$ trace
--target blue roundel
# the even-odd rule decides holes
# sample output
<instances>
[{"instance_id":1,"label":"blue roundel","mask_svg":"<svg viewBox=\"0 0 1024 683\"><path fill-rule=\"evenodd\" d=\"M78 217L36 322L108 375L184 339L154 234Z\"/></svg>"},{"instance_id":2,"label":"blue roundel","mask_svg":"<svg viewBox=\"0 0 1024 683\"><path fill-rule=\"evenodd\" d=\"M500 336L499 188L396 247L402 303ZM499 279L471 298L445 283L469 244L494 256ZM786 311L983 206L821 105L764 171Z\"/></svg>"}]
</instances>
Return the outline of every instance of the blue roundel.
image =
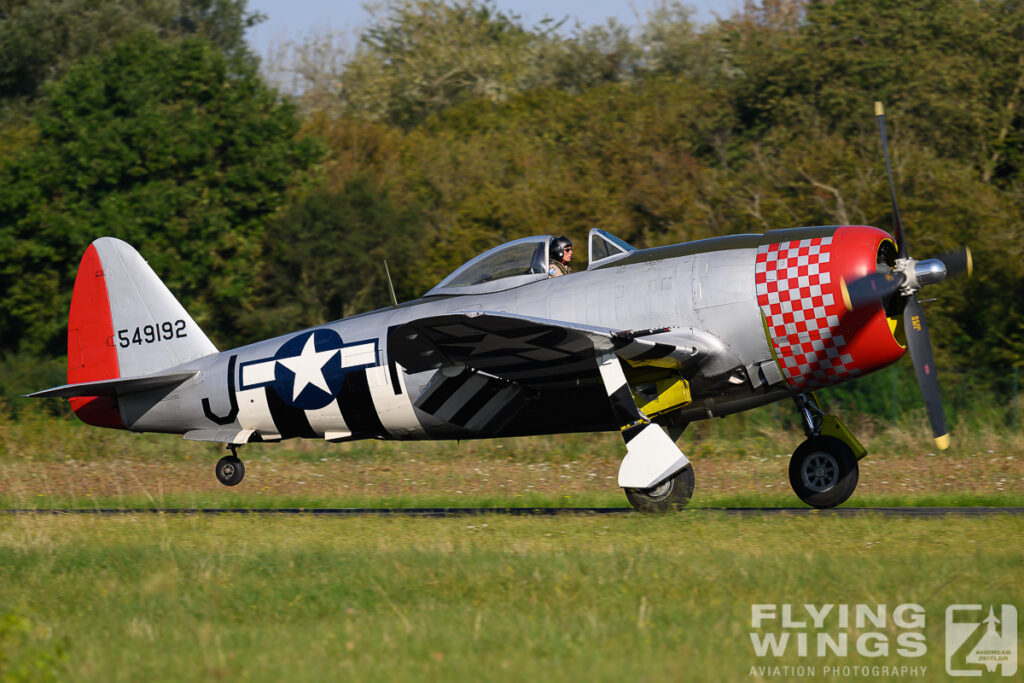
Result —
<instances>
[{"instance_id":1,"label":"blue roundel","mask_svg":"<svg viewBox=\"0 0 1024 683\"><path fill-rule=\"evenodd\" d=\"M274 357L276 361L273 388L282 400L291 406L304 410L312 410L325 407L335 400L343 385L345 374L342 368L341 357L342 339L338 333L330 329L321 328L297 335L286 342L280 347Z\"/></svg>"}]
</instances>

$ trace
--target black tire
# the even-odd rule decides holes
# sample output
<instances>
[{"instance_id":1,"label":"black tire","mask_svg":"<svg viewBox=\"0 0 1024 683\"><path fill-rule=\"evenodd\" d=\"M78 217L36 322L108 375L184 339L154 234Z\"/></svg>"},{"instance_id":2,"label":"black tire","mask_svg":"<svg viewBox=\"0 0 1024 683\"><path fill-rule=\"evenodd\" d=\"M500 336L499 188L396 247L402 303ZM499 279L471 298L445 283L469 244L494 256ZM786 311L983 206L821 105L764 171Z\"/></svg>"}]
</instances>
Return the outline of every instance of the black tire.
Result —
<instances>
[{"instance_id":1,"label":"black tire","mask_svg":"<svg viewBox=\"0 0 1024 683\"><path fill-rule=\"evenodd\" d=\"M241 482L244 477L245 471L243 462L234 455L221 458L218 462L215 470L217 479L225 486L234 486Z\"/></svg>"},{"instance_id":2,"label":"black tire","mask_svg":"<svg viewBox=\"0 0 1024 683\"><path fill-rule=\"evenodd\" d=\"M623 489L630 503L637 511L645 513L664 513L685 508L693 494L695 486L695 478L693 468L688 464L685 468L660 484L650 489Z\"/></svg>"},{"instance_id":3,"label":"black tire","mask_svg":"<svg viewBox=\"0 0 1024 683\"><path fill-rule=\"evenodd\" d=\"M849 446L837 438L825 436L808 438L796 450L790 460L789 471L790 484L798 497L808 505L818 508L830 508L835 507L846 501L853 493L857 485L859 477L859 468L857 460Z\"/></svg>"}]
</instances>

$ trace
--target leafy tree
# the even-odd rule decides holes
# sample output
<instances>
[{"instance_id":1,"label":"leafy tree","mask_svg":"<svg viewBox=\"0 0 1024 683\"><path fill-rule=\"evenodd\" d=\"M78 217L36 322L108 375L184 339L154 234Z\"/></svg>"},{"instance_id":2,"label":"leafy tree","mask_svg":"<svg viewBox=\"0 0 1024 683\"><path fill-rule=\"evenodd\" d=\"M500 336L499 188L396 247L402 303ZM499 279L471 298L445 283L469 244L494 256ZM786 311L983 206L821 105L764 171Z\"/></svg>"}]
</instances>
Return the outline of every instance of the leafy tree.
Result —
<instances>
[{"instance_id":1,"label":"leafy tree","mask_svg":"<svg viewBox=\"0 0 1024 683\"><path fill-rule=\"evenodd\" d=\"M246 0L0 0L0 98L35 97L45 82L57 77L77 60L107 48L113 43L141 30L153 31L162 37L204 36L226 53L237 55L245 53L244 31L263 19L260 15L246 12Z\"/></svg>"},{"instance_id":2,"label":"leafy tree","mask_svg":"<svg viewBox=\"0 0 1024 683\"><path fill-rule=\"evenodd\" d=\"M362 37L360 47L341 75L342 93L347 110L404 125L416 123L427 115L462 101L478 98L500 101L512 94L540 85L536 61L545 33L524 28L516 15L506 15L488 1L450 2L446 0L400 0L388 5L385 16L370 27Z\"/></svg>"},{"instance_id":3,"label":"leafy tree","mask_svg":"<svg viewBox=\"0 0 1024 683\"><path fill-rule=\"evenodd\" d=\"M936 150L938 154L972 163L984 181L1018 178L1020 171L1024 100L1024 67L1020 47L1024 42L1024 8L1019 0L919 0L895 4L886 0L837 0L833 2L772 0L734 17L722 27L720 38L728 51L735 76L730 82L733 102L740 113L739 124L749 137L761 136L770 129L788 129L796 135L813 126L850 136L865 128L875 99L884 101L900 127L919 136L919 143Z\"/></svg>"},{"instance_id":4,"label":"leafy tree","mask_svg":"<svg viewBox=\"0 0 1024 683\"><path fill-rule=\"evenodd\" d=\"M421 123L428 116L464 102L480 100L497 103L533 89L550 87L575 93L606 83L630 81L652 72L707 71L714 58L699 44L689 9L676 2L666 2L650 12L636 39L630 29L613 20L589 27L578 24L565 32L566 19L545 18L535 26L527 26L518 15L499 11L490 0L394 0L382 6L352 52L341 34L316 34L290 49L290 69L276 62L271 67L278 81L289 69L298 78L290 86L306 111L380 120L407 127Z\"/></svg>"},{"instance_id":5,"label":"leafy tree","mask_svg":"<svg viewBox=\"0 0 1024 683\"><path fill-rule=\"evenodd\" d=\"M282 202L297 173L316 160L318 147L312 140L297 138L299 124L293 108L262 83L251 60L227 56L204 38L163 41L151 33L141 33L79 63L47 89L47 96L36 108L34 122L40 136L0 170L0 289L6 302L0 311L3 349L61 354L64 344L65 315L79 257L89 241L102 235L113 235L135 244L202 325L230 340L237 330L238 307L251 293L258 267L265 223Z\"/></svg>"},{"instance_id":6,"label":"leafy tree","mask_svg":"<svg viewBox=\"0 0 1024 683\"><path fill-rule=\"evenodd\" d=\"M267 260L259 304L249 321L249 333L264 337L386 306L390 301L383 262L387 261L399 300L409 300L420 294L409 274L415 260L421 217L394 204L388 191L365 173L349 179L336 191L323 186L300 199L271 223L266 236L267 249L274 255Z\"/></svg>"},{"instance_id":7,"label":"leafy tree","mask_svg":"<svg viewBox=\"0 0 1024 683\"><path fill-rule=\"evenodd\" d=\"M645 45L634 40L630 29L610 19L607 23L588 27L577 25L571 35L564 38L554 35L541 45L535 65L537 72L535 80L537 86L551 87L570 92L579 93L589 88L608 83L623 81L635 77L643 67L643 52Z\"/></svg>"},{"instance_id":8,"label":"leafy tree","mask_svg":"<svg viewBox=\"0 0 1024 683\"><path fill-rule=\"evenodd\" d=\"M196 77L210 63L184 41L163 42L159 58L126 56L106 73L101 59L57 84L32 122L0 120L0 154L16 159L0 176L0 291L5 295L3 348L15 348L20 334L26 349L58 349L61 323L38 312L60 310L78 253L88 239L109 231L137 242L175 288L197 302L197 314L235 339L271 334L387 304L381 260L389 260L401 300L420 294L463 261L507 239L538 233L570 234L580 242L591 226L601 226L640 246L799 225L849 223L891 226L890 205L870 103L879 98L887 104L896 181L913 254L923 258L968 242L976 254L976 278L936 287L937 301L926 304L940 364L1021 363L1023 255L1024 72L1021 0L912 0L762 0L713 25L697 29L682 6L666 2L634 30L610 23L565 31L554 21L531 27L485 0L395 0L386 4L353 53L329 43L312 43L297 93L307 134L325 140L330 152L315 188L295 187L293 170L309 167L311 150L294 139L296 124L287 107L251 79L251 64L237 54L223 62L222 77ZM60 280L45 274L66 267Z\"/></svg>"}]
</instances>

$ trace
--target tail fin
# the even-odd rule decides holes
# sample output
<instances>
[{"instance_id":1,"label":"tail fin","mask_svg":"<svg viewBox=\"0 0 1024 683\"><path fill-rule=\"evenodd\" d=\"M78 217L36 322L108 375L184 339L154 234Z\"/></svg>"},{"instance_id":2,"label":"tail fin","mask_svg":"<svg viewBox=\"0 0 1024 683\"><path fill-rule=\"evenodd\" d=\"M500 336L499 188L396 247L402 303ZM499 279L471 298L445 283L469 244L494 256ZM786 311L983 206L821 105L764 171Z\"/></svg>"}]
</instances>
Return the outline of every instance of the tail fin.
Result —
<instances>
[{"instance_id":1,"label":"tail fin","mask_svg":"<svg viewBox=\"0 0 1024 683\"><path fill-rule=\"evenodd\" d=\"M104 237L93 242L87 249L80 263L73 292L68 327L68 384L153 374L193 359L218 352L216 348L134 248L119 239ZM77 416L85 422L99 426L125 428L114 396L69 398Z\"/></svg>"}]
</instances>

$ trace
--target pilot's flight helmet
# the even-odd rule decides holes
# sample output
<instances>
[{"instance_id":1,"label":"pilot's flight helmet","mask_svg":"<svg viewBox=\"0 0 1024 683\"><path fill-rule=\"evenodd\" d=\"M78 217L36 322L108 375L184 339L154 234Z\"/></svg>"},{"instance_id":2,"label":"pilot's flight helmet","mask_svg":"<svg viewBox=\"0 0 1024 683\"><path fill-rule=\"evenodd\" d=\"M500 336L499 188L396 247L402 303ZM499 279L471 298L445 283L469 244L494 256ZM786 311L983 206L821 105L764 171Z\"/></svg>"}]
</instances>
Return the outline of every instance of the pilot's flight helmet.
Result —
<instances>
[{"instance_id":1,"label":"pilot's flight helmet","mask_svg":"<svg viewBox=\"0 0 1024 683\"><path fill-rule=\"evenodd\" d=\"M561 236L551 240L549 248L550 258L562 262L565 254L565 249L573 246L572 241L567 237Z\"/></svg>"}]
</instances>

